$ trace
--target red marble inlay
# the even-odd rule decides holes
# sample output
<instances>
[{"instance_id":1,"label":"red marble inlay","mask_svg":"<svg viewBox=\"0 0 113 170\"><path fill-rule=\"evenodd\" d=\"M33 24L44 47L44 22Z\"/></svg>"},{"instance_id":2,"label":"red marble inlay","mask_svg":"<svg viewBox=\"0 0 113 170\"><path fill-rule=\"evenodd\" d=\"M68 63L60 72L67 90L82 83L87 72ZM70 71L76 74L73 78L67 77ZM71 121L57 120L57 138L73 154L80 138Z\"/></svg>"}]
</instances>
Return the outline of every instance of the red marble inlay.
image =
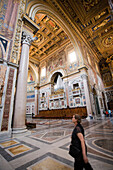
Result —
<instances>
[{"instance_id":1,"label":"red marble inlay","mask_svg":"<svg viewBox=\"0 0 113 170\"><path fill-rule=\"evenodd\" d=\"M3 116L2 125L1 131L7 131L8 129L8 125L9 117L10 109L11 97L13 84L14 70L15 69L10 68L9 72L9 76L7 86L6 94L5 103Z\"/></svg>"}]
</instances>

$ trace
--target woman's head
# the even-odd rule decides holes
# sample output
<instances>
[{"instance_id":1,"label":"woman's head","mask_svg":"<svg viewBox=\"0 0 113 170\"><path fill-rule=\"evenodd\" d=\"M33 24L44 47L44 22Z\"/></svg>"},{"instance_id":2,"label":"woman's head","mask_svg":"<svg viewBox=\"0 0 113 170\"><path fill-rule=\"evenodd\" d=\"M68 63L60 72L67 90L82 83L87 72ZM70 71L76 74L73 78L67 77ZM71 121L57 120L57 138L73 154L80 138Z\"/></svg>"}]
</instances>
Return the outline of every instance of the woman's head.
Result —
<instances>
[{"instance_id":1,"label":"woman's head","mask_svg":"<svg viewBox=\"0 0 113 170\"><path fill-rule=\"evenodd\" d=\"M81 123L81 116L77 114L75 114L74 116L73 114L72 122L75 123Z\"/></svg>"}]
</instances>

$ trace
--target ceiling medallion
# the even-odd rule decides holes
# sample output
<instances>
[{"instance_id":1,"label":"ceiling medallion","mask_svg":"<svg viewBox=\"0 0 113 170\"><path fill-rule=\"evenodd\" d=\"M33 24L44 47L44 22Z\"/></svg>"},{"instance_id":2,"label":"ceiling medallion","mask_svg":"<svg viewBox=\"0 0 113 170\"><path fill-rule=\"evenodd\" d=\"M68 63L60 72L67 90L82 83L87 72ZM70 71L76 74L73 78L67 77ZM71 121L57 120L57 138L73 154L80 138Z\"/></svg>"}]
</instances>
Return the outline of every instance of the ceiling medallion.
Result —
<instances>
[{"instance_id":1,"label":"ceiling medallion","mask_svg":"<svg viewBox=\"0 0 113 170\"><path fill-rule=\"evenodd\" d=\"M103 39L102 43L105 47L109 47L113 45L113 34L110 35L104 39Z\"/></svg>"},{"instance_id":2,"label":"ceiling medallion","mask_svg":"<svg viewBox=\"0 0 113 170\"><path fill-rule=\"evenodd\" d=\"M37 32L36 36L38 39L33 42L37 43L41 42L43 38L42 34L38 33Z\"/></svg>"}]
</instances>

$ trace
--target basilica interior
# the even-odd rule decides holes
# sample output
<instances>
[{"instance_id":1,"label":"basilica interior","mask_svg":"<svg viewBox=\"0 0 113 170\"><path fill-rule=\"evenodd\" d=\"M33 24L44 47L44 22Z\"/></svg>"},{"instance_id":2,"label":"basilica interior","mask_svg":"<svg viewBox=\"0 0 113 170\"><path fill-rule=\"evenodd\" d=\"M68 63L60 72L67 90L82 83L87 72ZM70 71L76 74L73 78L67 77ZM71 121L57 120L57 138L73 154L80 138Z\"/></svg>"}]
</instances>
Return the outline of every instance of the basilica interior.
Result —
<instances>
[{"instance_id":1,"label":"basilica interior","mask_svg":"<svg viewBox=\"0 0 113 170\"><path fill-rule=\"evenodd\" d=\"M46 166L48 160L51 166L56 165L56 169L72 169L73 165L72 160L69 155L65 155L68 149L69 141L72 129L71 120L73 114L79 114L83 120L83 124L86 131L87 142L89 147L88 152L92 163L95 170L101 169L105 164L105 168L112 169L113 161L113 147L111 143L113 140L112 132L113 122L112 118L106 118L104 114L107 110L113 111L113 0L4 0L0 2L1 9L0 16L0 149L2 154L0 154L0 168L7 170L7 166L11 169L39 169ZM48 152L47 147L50 149L50 145L54 146L56 142L56 148ZM108 137L110 144L106 138L107 133L105 124L108 125ZM43 163L35 164L42 159L44 159ZM63 164L59 164L60 156ZM94 162L100 162L100 167ZM54 170L49 165L48 170ZM105 130L105 136L101 133ZM43 145L45 149L43 154ZM38 159L35 154L39 155ZM108 157L104 160L105 155ZM28 164L27 157L30 162ZM58 128L57 132L54 130ZM3 161L3 168L1 165Z\"/></svg>"}]
</instances>

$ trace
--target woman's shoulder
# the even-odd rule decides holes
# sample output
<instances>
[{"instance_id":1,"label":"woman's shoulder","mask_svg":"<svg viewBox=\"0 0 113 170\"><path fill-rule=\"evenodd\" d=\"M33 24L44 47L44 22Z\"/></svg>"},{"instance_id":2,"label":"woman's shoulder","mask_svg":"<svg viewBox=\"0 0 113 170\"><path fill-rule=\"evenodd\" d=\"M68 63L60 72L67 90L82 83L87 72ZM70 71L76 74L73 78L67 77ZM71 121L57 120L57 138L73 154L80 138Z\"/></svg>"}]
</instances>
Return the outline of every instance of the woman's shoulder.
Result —
<instances>
[{"instance_id":1,"label":"woman's shoulder","mask_svg":"<svg viewBox=\"0 0 113 170\"><path fill-rule=\"evenodd\" d=\"M81 124L77 124L76 128L77 132L83 133L84 129L82 125Z\"/></svg>"}]
</instances>

